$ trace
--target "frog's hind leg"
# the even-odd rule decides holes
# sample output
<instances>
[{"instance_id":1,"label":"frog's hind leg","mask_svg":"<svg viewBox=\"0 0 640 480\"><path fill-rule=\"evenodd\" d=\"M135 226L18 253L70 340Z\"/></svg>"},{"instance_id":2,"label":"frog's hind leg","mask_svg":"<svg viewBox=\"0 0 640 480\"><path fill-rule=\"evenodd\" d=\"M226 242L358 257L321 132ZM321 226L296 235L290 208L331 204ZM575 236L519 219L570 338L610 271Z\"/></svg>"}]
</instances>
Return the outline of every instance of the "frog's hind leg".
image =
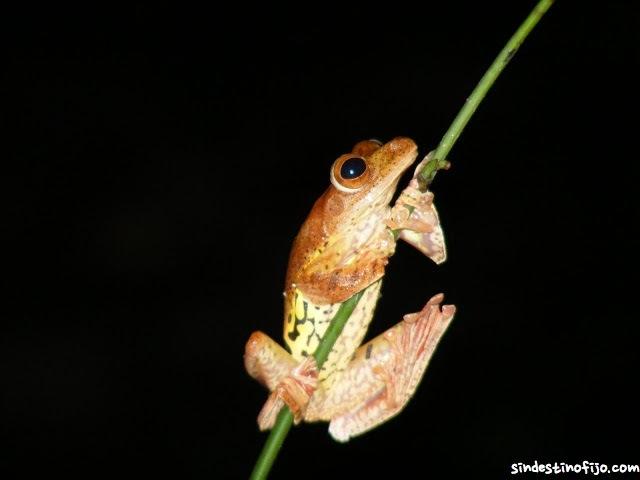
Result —
<instances>
[{"instance_id":1,"label":"frog's hind leg","mask_svg":"<svg viewBox=\"0 0 640 480\"><path fill-rule=\"evenodd\" d=\"M403 321L358 349L352 361L329 391L319 389L313 397L305 414L305 421L330 420L329 432L337 440L342 442L373 428L399 413L406 405L418 386L432 354L454 315L455 307L451 305L440 306L444 296L440 294L433 297L419 313L405 315Z\"/></svg>"},{"instance_id":2,"label":"frog's hind leg","mask_svg":"<svg viewBox=\"0 0 640 480\"><path fill-rule=\"evenodd\" d=\"M261 430L266 430L272 428L276 418L283 405L287 404L293 413L297 422L301 419L303 411L316 388L318 375L315 360L311 356L299 364L284 348L260 331L253 333L246 344L244 359L247 372L254 378L269 388L271 393L258 416L258 423Z\"/></svg>"},{"instance_id":3,"label":"frog's hind leg","mask_svg":"<svg viewBox=\"0 0 640 480\"><path fill-rule=\"evenodd\" d=\"M282 347L268 336L260 331L253 332L246 344L244 358L245 367L250 376L254 378L267 387L270 391L274 390L279 382L296 367L297 363L293 357Z\"/></svg>"}]
</instances>

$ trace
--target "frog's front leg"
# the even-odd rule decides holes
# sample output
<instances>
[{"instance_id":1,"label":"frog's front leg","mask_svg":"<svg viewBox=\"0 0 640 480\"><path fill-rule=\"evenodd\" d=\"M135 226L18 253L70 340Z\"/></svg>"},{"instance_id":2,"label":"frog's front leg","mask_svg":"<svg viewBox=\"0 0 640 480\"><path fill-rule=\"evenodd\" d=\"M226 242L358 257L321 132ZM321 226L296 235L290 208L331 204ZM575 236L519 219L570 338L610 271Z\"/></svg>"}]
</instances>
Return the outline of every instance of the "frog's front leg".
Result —
<instances>
[{"instance_id":1,"label":"frog's front leg","mask_svg":"<svg viewBox=\"0 0 640 480\"><path fill-rule=\"evenodd\" d=\"M386 225L391 229L399 231L399 237L419 250L438 264L443 263L446 259L446 248L443 234L437 210L433 202L433 193L429 191L421 192L418 185L417 176L424 166L432 158L432 152L418 165L408 187L403 190L392 208L390 218Z\"/></svg>"},{"instance_id":2,"label":"frog's front leg","mask_svg":"<svg viewBox=\"0 0 640 480\"><path fill-rule=\"evenodd\" d=\"M358 349L350 363L337 382L328 390L319 388L313 396L304 416L307 421L330 420L329 432L336 440L344 442L350 438L373 428L399 413L406 405L418 386L434 350L456 312L453 305L440 306L444 296L440 294L430 299L421 312L405 315L403 321Z\"/></svg>"},{"instance_id":3,"label":"frog's front leg","mask_svg":"<svg viewBox=\"0 0 640 480\"><path fill-rule=\"evenodd\" d=\"M299 363L284 349L264 333L258 331L252 334L246 345L244 358L246 371L253 377L268 387L271 393L258 416L258 426L263 431L272 428L276 418L283 405L287 405L293 413L296 424L300 421L311 396L316 389L318 374L314 357L309 357Z\"/></svg>"}]
</instances>

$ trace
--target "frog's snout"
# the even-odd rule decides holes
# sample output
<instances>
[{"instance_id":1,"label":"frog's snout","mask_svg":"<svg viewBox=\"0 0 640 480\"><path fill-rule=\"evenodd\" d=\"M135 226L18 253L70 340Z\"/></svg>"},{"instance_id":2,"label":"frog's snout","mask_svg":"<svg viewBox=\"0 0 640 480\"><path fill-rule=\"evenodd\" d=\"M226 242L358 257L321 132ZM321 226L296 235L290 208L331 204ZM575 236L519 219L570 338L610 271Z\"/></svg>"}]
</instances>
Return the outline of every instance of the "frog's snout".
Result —
<instances>
[{"instance_id":1,"label":"frog's snout","mask_svg":"<svg viewBox=\"0 0 640 480\"><path fill-rule=\"evenodd\" d=\"M386 143L385 147L392 151L396 155L409 155L413 154L417 152L417 146L415 142L411 139L407 137L397 137Z\"/></svg>"}]
</instances>

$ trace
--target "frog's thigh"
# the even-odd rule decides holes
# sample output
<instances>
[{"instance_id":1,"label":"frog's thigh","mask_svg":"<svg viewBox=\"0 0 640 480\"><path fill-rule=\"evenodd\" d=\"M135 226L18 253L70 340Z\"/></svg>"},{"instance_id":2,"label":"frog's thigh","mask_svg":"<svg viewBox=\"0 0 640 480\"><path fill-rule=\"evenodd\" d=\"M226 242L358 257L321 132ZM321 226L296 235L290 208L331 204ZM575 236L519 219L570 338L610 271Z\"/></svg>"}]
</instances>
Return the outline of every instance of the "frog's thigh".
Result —
<instances>
[{"instance_id":1,"label":"frog's thigh","mask_svg":"<svg viewBox=\"0 0 640 480\"><path fill-rule=\"evenodd\" d=\"M389 330L358 349L351 363L337 382L327 391L319 389L313 397L305 415L305 420L331 420L329 432L337 441L346 441L351 437L372 429L400 412L414 393L423 375L433 351L454 315L455 307L448 305L441 307L442 294L433 297L419 313L405 315L404 320Z\"/></svg>"},{"instance_id":2,"label":"frog's thigh","mask_svg":"<svg viewBox=\"0 0 640 480\"><path fill-rule=\"evenodd\" d=\"M273 391L280 381L290 373L292 369L296 367L297 363L289 353L276 342L260 331L256 331L250 337L246 345L244 357L245 367L249 374Z\"/></svg>"}]
</instances>

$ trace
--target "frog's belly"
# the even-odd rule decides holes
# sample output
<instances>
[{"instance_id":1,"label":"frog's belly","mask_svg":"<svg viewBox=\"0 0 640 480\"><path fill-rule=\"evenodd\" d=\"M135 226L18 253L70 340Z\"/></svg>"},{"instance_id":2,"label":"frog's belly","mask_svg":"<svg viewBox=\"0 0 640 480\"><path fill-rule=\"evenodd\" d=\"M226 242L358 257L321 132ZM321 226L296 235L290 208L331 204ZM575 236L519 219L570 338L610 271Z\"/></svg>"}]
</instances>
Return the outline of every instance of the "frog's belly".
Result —
<instances>
[{"instance_id":1,"label":"frog's belly","mask_svg":"<svg viewBox=\"0 0 640 480\"><path fill-rule=\"evenodd\" d=\"M285 311L284 335L285 342L293 357L299 361L314 353L326 331L340 304L334 304L314 305L299 289L294 289L293 295L288 296ZM365 289L364 293L346 324L322 368L319 375L320 380L327 389L336 381L339 372L345 369L353 354L362 342L373 315L378 298L382 280L378 280Z\"/></svg>"}]
</instances>

